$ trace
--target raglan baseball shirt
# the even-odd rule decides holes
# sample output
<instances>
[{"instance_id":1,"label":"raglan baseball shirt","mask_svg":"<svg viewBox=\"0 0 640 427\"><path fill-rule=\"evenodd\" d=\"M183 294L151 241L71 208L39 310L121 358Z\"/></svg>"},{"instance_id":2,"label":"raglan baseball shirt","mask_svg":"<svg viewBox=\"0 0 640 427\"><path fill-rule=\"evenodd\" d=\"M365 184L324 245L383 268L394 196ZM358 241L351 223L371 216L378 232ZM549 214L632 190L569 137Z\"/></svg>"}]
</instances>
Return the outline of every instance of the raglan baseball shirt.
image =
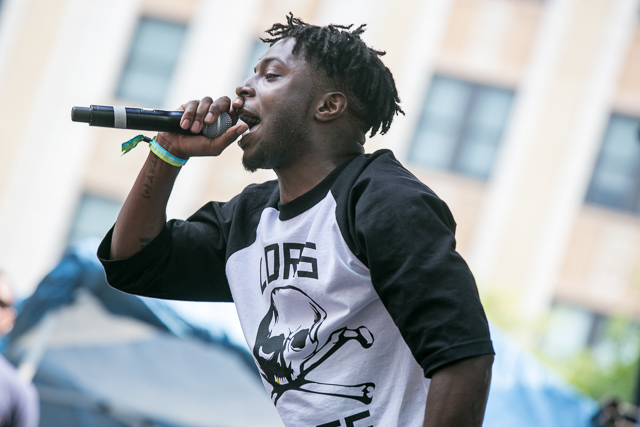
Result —
<instances>
[{"instance_id":1,"label":"raglan baseball shirt","mask_svg":"<svg viewBox=\"0 0 640 427\"><path fill-rule=\"evenodd\" d=\"M168 299L235 302L247 343L252 352L267 391L287 426L378 426L422 426L431 374L439 368L466 358L493 353L488 326L471 271L455 249L455 224L447 205L402 166L388 150L359 156L338 167L312 190L287 204L280 204L277 180L251 186L227 203L208 203L185 221L170 220L159 235L139 253L125 260L109 260L111 230L97 250L111 285L128 293Z\"/></svg>"}]
</instances>

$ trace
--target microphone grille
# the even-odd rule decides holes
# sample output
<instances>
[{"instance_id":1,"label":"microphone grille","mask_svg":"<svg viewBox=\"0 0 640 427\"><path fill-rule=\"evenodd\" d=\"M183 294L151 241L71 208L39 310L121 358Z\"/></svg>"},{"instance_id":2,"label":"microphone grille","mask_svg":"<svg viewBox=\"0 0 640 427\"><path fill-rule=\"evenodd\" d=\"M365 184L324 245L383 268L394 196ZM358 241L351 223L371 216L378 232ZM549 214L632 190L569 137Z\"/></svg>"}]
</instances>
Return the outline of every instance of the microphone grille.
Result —
<instances>
[{"instance_id":1,"label":"microphone grille","mask_svg":"<svg viewBox=\"0 0 640 427\"><path fill-rule=\"evenodd\" d=\"M216 121L210 125L206 125L203 127L202 134L208 138L212 139L220 136L226 132L232 125L232 120L229 114L225 112L222 112Z\"/></svg>"}]
</instances>

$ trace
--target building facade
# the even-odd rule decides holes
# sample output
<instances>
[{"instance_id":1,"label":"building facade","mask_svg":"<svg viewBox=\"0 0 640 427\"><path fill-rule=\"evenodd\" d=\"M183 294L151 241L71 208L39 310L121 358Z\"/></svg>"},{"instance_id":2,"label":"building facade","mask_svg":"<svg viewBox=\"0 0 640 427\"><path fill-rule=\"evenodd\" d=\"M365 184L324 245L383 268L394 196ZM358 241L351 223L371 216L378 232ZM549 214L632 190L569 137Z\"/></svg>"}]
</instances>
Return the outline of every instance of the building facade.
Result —
<instances>
[{"instance_id":1,"label":"building facade","mask_svg":"<svg viewBox=\"0 0 640 427\"><path fill-rule=\"evenodd\" d=\"M387 135L367 141L367 152L386 147L448 203L458 223L458 249L469 262L483 294L501 295L505 304L526 319L553 311L557 329L572 328L572 340L549 338L569 347L587 344L603 319L621 315L640 322L640 2L636 0L339 0L1 0L0 5L0 147L3 153L0 171L0 267L12 274L22 295L28 295L70 244L86 237L102 235L111 225L147 153L141 147L122 157L118 145L137 132L94 128L69 120L72 106L119 105L172 109L189 99L234 95L236 86L246 77L265 48L257 39L275 22L282 22L289 10L309 23L368 24L364 39L372 46L388 53L383 59L394 74L406 116L398 117ZM168 208L170 217L184 217L209 200L227 200L248 184L275 177L270 171L247 174L240 165L241 150L232 147L216 159L192 159L181 173Z\"/></svg>"}]
</instances>

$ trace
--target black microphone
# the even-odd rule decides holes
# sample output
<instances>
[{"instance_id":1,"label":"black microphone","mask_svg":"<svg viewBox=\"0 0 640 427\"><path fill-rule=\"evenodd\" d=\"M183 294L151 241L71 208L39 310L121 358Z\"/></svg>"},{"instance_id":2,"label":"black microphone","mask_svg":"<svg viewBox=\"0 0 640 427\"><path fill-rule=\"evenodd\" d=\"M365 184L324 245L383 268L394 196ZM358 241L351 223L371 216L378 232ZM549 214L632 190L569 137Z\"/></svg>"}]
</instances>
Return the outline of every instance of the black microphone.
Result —
<instances>
[{"instance_id":1,"label":"black microphone","mask_svg":"<svg viewBox=\"0 0 640 427\"><path fill-rule=\"evenodd\" d=\"M92 126L165 132L194 135L189 129L182 129L179 124L184 111L171 111L113 106L91 105L90 108L74 106L71 111L71 121L87 123ZM228 113L223 112L213 124L204 126L200 134L212 139L221 136L232 126L232 120Z\"/></svg>"}]
</instances>

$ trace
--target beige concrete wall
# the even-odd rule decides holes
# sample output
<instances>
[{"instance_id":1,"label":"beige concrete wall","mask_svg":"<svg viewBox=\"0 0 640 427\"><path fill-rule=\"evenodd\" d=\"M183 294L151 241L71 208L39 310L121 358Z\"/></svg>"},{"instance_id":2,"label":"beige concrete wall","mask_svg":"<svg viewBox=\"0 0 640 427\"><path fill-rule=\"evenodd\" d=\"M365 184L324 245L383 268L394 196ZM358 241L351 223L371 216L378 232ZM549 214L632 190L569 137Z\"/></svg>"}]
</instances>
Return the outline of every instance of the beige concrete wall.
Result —
<instances>
[{"instance_id":1,"label":"beige concrete wall","mask_svg":"<svg viewBox=\"0 0 640 427\"><path fill-rule=\"evenodd\" d=\"M629 316L640 322L640 217L587 205L583 210L576 223L555 295L557 299L574 303L585 307L597 313Z\"/></svg>"},{"instance_id":2,"label":"beige concrete wall","mask_svg":"<svg viewBox=\"0 0 640 427\"><path fill-rule=\"evenodd\" d=\"M499 0L457 0L452 3L449 18L435 62L434 72L454 76L474 82L505 87L516 91L526 69L534 42L538 34L544 3L538 2ZM479 217L484 205L487 187L492 185L491 180L486 183L455 174L443 172L427 171L415 165L409 164L409 168L447 202L455 217L458 225L457 231L458 249L464 256L469 255L471 245L476 233Z\"/></svg>"},{"instance_id":3,"label":"beige concrete wall","mask_svg":"<svg viewBox=\"0 0 640 427\"><path fill-rule=\"evenodd\" d=\"M582 100L582 94L587 90L588 76L584 71L593 68L597 59L596 50L583 47L596 45L604 28L611 4L608 0L575 2L574 14L567 30L567 38L558 41L563 47L552 78L545 88L544 104L538 113L537 126L531 135L527 162L517 178L519 190L512 201L508 220L505 224L504 240L497 257L500 261L496 269L494 282L497 286L510 287L524 286L529 275L536 244L544 230L544 209L550 207L552 191L559 178L567 158L571 153L566 151Z\"/></svg>"},{"instance_id":4,"label":"beige concrete wall","mask_svg":"<svg viewBox=\"0 0 640 427\"><path fill-rule=\"evenodd\" d=\"M640 21L635 29L629 50L625 59L624 66L620 76L614 106L614 110L624 113L636 116L640 116Z\"/></svg>"},{"instance_id":5,"label":"beige concrete wall","mask_svg":"<svg viewBox=\"0 0 640 427\"><path fill-rule=\"evenodd\" d=\"M558 187L567 180L566 172L581 141L575 130L585 124L584 104L598 103L599 118L612 110L640 116L640 25L635 25L618 74L598 69L606 52L612 17L622 3L636 0L555 0L551 2L512 0L405 0L398 2L356 0L349 3L332 0L244 0L232 3L215 0L143 0L136 6L121 5L124 25L118 40L113 42L105 73L98 82L77 81L78 92L89 92L95 99L78 98L78 103L118 103L113 95L138 13L142 13L192 24L185 60L170 94L168 108L184 100L205 95L232 95L252 38L259 36L274 22L283 22L288 11L310 22L368 23L364 39L373 46L389 52L383 59L394 73L408 116L398 117L388 135L367 142L366 151L390 147L406 165L406 154L432 74L441 73L513 89L523 97L514 107L513 115L494 178L483 183L447 172L427 170L409 164L409 168L447 202L458 222L458 247L480 274L483 284L497 291L518 289L523 296L529 288L539 288L533 279L540 266L547 268L550 262L539 255L555 243L544 236L554 212L560 210ZM581 209L580 185L586 188L594 155L582 159L581 181L571 190L578 212L563 219L557 267L552 266L542 279L550 289L547 294L604 312L618 309L637 316L638 236L640 228L637 217L590 207ZM24 113L42 96L44 76L56 38L64 23L63 13L72 0L29 0L8 57L12 63L0 78L0 98L10 100L0 105L4 138L0 142L5 158L15 159L32 122ZM138 133L92 128L81 133L87 151L85 163L75 166L81 180L65 189L64 200L75 200L84 191L123 201L148 151L142 147L122 157L118 144ZM232 147L217 159L193 159L181 175L176 203L189 212L209 200L228 200L248 184L274 178L273 172L246 173L240 165L241 149ZM61 208L49 227L64 230L71 226L73 205ZM593 96L594 87L606 86L593 75L612 80L614 94ZM6 196L9 177L23 176L0 167L0 197ZM593 278L614 274L608 282L615 293L597 287ZM223 57L225 70L214 71L215 55L199 56L203 50ZM62 250L62 232L51 236L49 247ZM19 239L19 234L4 226L1 238ZM1 208L12 211L8 218L21 218L21 211L6 204ZM606 258L602 248L611 248L617 256ZM596 153L600 139L584 148ZM15 246L0 244L1 255ZM26 139L38 153L34 137ZM544 53L544 38L553 35ZM214 46L218 36L224 47ZM57 82L71 88L74 82ZM53 138L67 134L59 129Z\"/></svg>"},{"instance_id":6,"label":"beige concrete wall","mask_svg":"<svg viewBox=\"0 0 640 427\"><path fill-rule=\"evenodd\" d=\"M633 35L632 43L627 53L624 67L619 80L619 92L625 94L634 95L638 98L640 98L640 23L638 23Z\"/></svg>"},{"instance_id":7,"label":"beige concrete wall","mask_svg":"<svg viewBox=\"0 0 640 427\"><path fill-rule=\"evenodd\" d=\"M567 250L555 293L555 298L586 307L598 313L630 316L640 322L640 219L637 215L608 209L589 204L582 209L573 226L570 243ZM616 91L610 111L640 117L640 21L633 31L632 38L617 84Z\"/></svg>"},{"instance_id":8,"label":"beige concrete wall","mask_svg":"<svg viewBox=\"0 0 640 427\"><path fill-rule=\"evenodd\" d=\"M103 128L91 128L91 138L93 142L84 174L83 183L84 192L96 194L106 198L123 201L126 197L144 160L148 154L148 150L140 148L129 153L125 156L121 156L119 144L135 136L141 132L133 130L126 131ZM199 0L145 0L140 3L138 11L139 15L174 22L188 24L192 19L197 10ZM115 96L117 83L125 61L129 45L135 26L130 26L121 29L127 33L126 38L127 42L123 46L120 59L114 66L114 75L111 81L101 83L109 86L105 92L108 94L104 99L92 101L94 104L134 106L127 101L118 100Z\"/></svg>"},{"instance_id":9,"label":"beige concrete wall","mask_svg":"<svg viewBox=\"0 0 640 427\"><path fill-rule=\"evenodd\" d=\"M482 208L486 192L486 185L482 182L460 176L438 171L429 171L419 168L411 167L412 172L423 182L427 184L440 198L444 200L451 211L457 224L456 232L457 250L463 257L468 258L471 243L474 237L480 212Z\"/></svg>"},{"instance_id":10,"label":"beige concrete wall","mask_svg":"<svg viewBox=\"0 0 640 427\"><path fill-rule=\"evenodd\" d=\"M520 81L529 59L534 41L537 35L542 12L545 6L544 2L502 0L458 0L454 4L449 24L438 59L438 71L478 81L516 87Z\"/></svg>"},{"instance_id":11,"label":"beige concrete wall","mask_svg":"<svg viewBox=\"0 0 640 427\"><path fill-rule=\"evenodd\" d=\"M5 159L11 159L17 156L19 143L23 138L29 118L28 114L38 94L39 84L43 79L43 74L55 41L55 36L59 28L67 0L32 0L22 17L23 22L14 38L14 43L10 46L7 61L11 65L7 67L0 85L0 99L12 101L0 103L0 115L4 123L11 124L2 127L3 135L0 141L0 149ZM6 162L0 169L0 195L5 191L11 169L11 162Z\"/></svg>"},{"instance_id":12,"label":"beige concrete wall","mask_svg":"<svg viewBox=\"0 0 640 427\"><path fill-rule=\"evenodd\" d=\"M625 30L627 23L621 24L616 21L634 5L629 2L614 2L602 0L557 3L557 13L565 19L560 37L549 44L559 49L555 60L547 64L546 77L540 77L535 96L540 97L524 119L530 123L511 138L521 146L520 155L515 159L502 158L505 167L517 160L519 166L500 178L509 182L508 196L502 200L499 211L494 209L491 220L496 221L493 233L484 235L480 247L492 238L493 261L490 270L483 275L484 280L497 289L521 289L523 305L539 310L550 303L572 225L583 198L600 142L600 135L608 115L609 90L616 85L617 61L608 56L612 52L624 49L626 35L617 31Z\"/></svg>"}]
</instances>

